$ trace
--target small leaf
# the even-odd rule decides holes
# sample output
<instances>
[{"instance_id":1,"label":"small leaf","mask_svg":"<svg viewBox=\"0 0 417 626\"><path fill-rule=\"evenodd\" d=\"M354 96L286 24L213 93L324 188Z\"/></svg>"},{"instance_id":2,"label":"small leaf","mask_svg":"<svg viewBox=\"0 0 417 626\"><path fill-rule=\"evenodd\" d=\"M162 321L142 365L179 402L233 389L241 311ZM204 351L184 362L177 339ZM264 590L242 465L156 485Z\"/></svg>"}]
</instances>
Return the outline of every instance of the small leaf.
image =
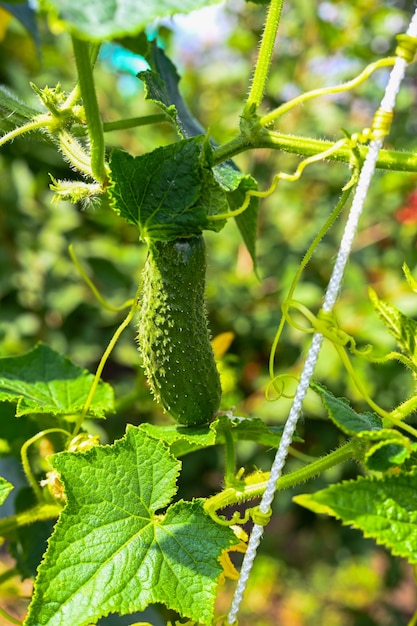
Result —
<instances>
[{"instance_id":1,"label":"small leaf","mask_svg":"<svg viewBox=\"0 0 417 626\"><path fill-rule=\"evenodd\" d=\"M368 448L364 458L365 463L368 469L372 471L386 472L394 467L402 466L410 457L413 451L417 451L417 444L413 444L404 436L399 433L395 433L399 436L385 440L379 441Z\"/></svg>"},{"instance_id":2,"label":"small leaf","mask_svg":"<svg viewBox=\"0 0 417 626\"><path fill-rule=\"evenodd\" d=\"M281 439L283 428L282 426L268 426L261 418L251 417L246 418L235 416L220 415L210 426L216 433L216 443L224 443L225 437L225 432L229 431L235 441L249 441L273 448L277 448ZM300 441L296 434L293 441Z\"/></svg>"},{"instance_id":3,"label":"small leaf","mask_svg":"<svg viewBox=\"0 0 417 626\"><path fill-rule=\"evenodd\" d=\"M414 293L417 293L417 281L412 275L411 271L406 263L404 263L402 268L406 279L408 284Z\"/></svg>"},{"instance_id":4,"label":"small leaf","mask_svg":"<svg viewBox=\"0 0 417 626\"><path fill-rule=\"evenodd\" d=\"M168 451L165 444L148 436L138 428L130 427L123 438L111 446L95 447L83 454L64 452L53 456L52 463L61 474L67 497L67 505L61 515L51 539L36 581L34 595L25 626L85 626L112 612L124 615L143 610L150 604L161 603L187 617L205 623L211 623L218 579L221 573L221 566L218 560L222 552L238 541L231 529L219 526L204 513L202 500L175 503L162 513L175 493L180 464Z\"/></svg>"},{"instance_id":5,"label":"small leaf","mask_svg":"<svg viewBox=\"0 0 417 626\"><path fill-rule=\"evenodd\" d=\"M143 82L145 86L145 98L153 102L158 106L171 118L175 125L180 136L184 138L191 138L200 135L205 135L205 130L201 125L192 115L178 88L180 78L173 63L166 55L163 49L158 46L156 42L149 42L149 47L150 51L146 57L151 65L152 70L141 72L137 75Z\"/></svg>"},{"instance_id":6,"label":"small leaf","mask_svg":"<svg viewBox=\"0 0 417 626\"><path fill-rule=\"evenodd\" d=\"M0 505L3 504L9 494L12 490L14 488L12 484L10 483L5 479L1 477L0 478Z\"/></svg>"},{"instance_id":7,"label":"small leaf","mask_svg":"<svg viewBox=\"0 0 417 626\"><path fill-rule=\"evenodd\" d=\"M68 419L73 419L82 410L94 379L93 375L74 364L68 359L53 350L47 345L40 343L31 351L21 356L0 358L0 401L17 401L16 416L44 413L55 415L64 415ZM112 411L114 402L112 388L106 383L100 382L87 416L99 418Z\"/></svg>"},{"instance_id":8,"label":"small leaf","mask_svg":"<svg viewBox=\"0 0 417 626\"><path fill-rule=\"evenodd\" d=\"M53 10L64 23L66 29L77 33L85 38L93 40L106 40L125 35L134 34L142 30L148 25L160 18L172 16L176 13L187 13L213 3L217 0L160 0L153 2L146 0L106 0L60 0L49 0L46 7Z\"/></svg>"},{"instance_id":9,"label":"small leaf","mask_svg":"<svg viewBox=\"0 0 417 626\"><path fill-rule=\"evenodd\" d=\"M343 482L312 494L305 494L294 497L294 501L318 514L328 514L340 519L344 525L351 525L361 530L365 536L375 539L377 543L388 547L394 555L403 557L413 564L417 563L417 473L415 472L385 476L381 479L359 477L357 480Z\"/></svg>"},{"instance_id":10,"label":"small leaf","mask_svg":"<svg viewBox=\"0 0 417 626\"><path fill-rule=\"evenodd\" d=\"M343 432L349 435L358 435L366 431L378 431L382 429L382 420L375 414L370 412L362 413L356 413L350 406L347 400L343 398L337 398L323 386L317 383L312 383L311 388L318 393L322 401L323 405L327 410L330 418Z\"/></svg>"},{"instance_id":11,"label":"small leaf","mask_svg":"<svg viewBox=\"0 0 417 626\"><path fill-rule=\"evenodd\" d=\"M413 320L402 313L394 306L378 298L375 291L370 288L369 293L371 301L380 318L386 325L388 330L395 339L398 345L404 354L409 360L408 364L414 373L417 373L417 344L416 340L417 334L417 321Z\"/></svg>"}]
</instances>

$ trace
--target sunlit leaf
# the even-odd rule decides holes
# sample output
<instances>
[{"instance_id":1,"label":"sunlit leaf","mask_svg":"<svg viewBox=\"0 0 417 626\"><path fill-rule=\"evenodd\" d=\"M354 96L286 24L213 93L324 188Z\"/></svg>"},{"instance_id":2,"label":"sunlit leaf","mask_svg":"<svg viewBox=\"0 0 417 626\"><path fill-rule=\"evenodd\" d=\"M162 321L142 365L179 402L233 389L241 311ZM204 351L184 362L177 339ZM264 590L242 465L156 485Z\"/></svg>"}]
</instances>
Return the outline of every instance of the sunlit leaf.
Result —
<instances>
[{"instance_id":1,"label":"sunlit leaf","mask_svg":"<svg viewBox=\"0 0 417 626\"><path fill-rule=\"evenodd\" d=\"M324 386L317 383L312 383L311 388L318 393L324 406L327 410L330 418L343 432L349 435L358 435L363 432L378 431L382 430L382 420L375 414L370 412L362 413L358 413L353 410L346 399L342 398L337 398L327 389Z\"/></svg>"},{"instance_id":2,"label":"sunlit leaf","mask_svg":"<svg viewBox=\"0 0 417 626\"><path fill-rule=\"evenodd\" d=\"M64 415L69 419L73 419L83 408L91 388L94 379L93 375L72 363L69 359L54 351L47 345L41 343L29 352L21 356L0 358L0 401L13 401L17 403L16 416L44 413L49 413L53 415ZM109 384L100 381L88 413L89 416L102 417L113 410L113 391Z\"/></svg>"},{"instance_id":3,"label":"sunlit leaf","mask_svg":"<svg viewBox=\"0 0 417 626\"><path fill-rule=\"evenodd\" d=\"M53 465L61 474L68 500L55 529L35 584L35 593L25 626L65 626L85 626L114 611L122 615L142 610L151 603L161 603L194 620L209 623L212 619L217 580L221 573L221 566L218 560L222 551L238 541L229 528L219 526L204 513L202 500L180 501L168 506L177 489L176 482L181 465L169 452L165 444L132 427L123 438L111 446L96 447L83 454L61 453L53 457Z\"/></svg>"},{"instance_id":4,"label":"sunlit leaf","mask_svg":"<svg viewBox=\"0 0 417 626\"><path fill-rule=\"evenodd\" d=\"M200 234L203 229L218 230L224 223L219 221L211 222L207 216L223 212L226 204L224 195L205 159L204 137L196 137L158 148L142 156L134 157L117 149L112 153L111 168L112 186L109 191L114 210L128 222L137 226L144 241L167 241Z\"/></svg>"},{"instance_id":5,"label":"sunlit leaf","mask_svg":"<svg viewBox=\"0 0 417 626\"><path fill-rule=\"evenodd\" d=\"M338 484L312 494L305 494L294 497L294 501L318 514L327 514L333 516L342 521L344 525L350 525L361 530L365 537L374 538L376 542L389 548L393 554L404 557L411 563L417 563L417 475L415 471L411 473L401 473L397 475L387 475L380 479L368 477L360 477L356 480L348 481Z\"/></svg>"},{"instance_id":6,"label":"sunlit leaf","mask_svg":"<svg viewBox=\"0 0 417 626\"><path fill-rule=\"evenodd\" d=\"M394 338L405 356L408 357L407 363L414 372L417 373L417 322L399 311L396 307L378 298L375 291L371 289L369 291L371 301L379 316L386 326L388 330Z\"/></svg>"}]
</instances>

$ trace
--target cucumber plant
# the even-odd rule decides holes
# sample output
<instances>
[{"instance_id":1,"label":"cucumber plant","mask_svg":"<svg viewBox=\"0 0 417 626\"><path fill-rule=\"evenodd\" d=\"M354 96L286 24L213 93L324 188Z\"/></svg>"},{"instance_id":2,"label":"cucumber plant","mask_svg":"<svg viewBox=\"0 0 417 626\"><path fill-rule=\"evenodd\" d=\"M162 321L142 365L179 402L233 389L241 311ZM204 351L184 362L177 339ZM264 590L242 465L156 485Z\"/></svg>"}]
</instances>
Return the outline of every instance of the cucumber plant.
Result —
<instances>
[{"instance_id":1,"label":"cucumber plant","mask_svg":"<svg viewBox=\"0 0 417 626\"><path fill-rule=\"evenodd\" d=\"M149 35L158 19L211 4L207 0L138 2L133 14L128 0L65 1L51 0L34 9L27 3L8 4L0 10L23 21L37 46L47 18L53 32L64 29L71 40L77 83L67 92L62 81L54 87L32 86L39 105L25 104L7 89L0 89L0 156L12 141L27 134L43 148L58 150L78 175L50 173L57 214L66 222L60 201L90 205L103 200L102 216L111 214L115 224L127 225L148 249L137 294L122 306L108 306L114 316L128 309L102 356L94 375L42 342L27 352L19 355L4 342L0 367L0 400L4 406L2 444L9 456L18 449L26 481L11 513L0 520L0 536L5 539L16 564L9 572L0 574L0 584L16 573L35 579L33 596L23 618L25 626L86 626L136 613L132 620L151 620L155 624L227 624L227 617L218 614L216 600L225 578L238 576L229 554L247 550L247 535L243 527L249 520L264 524L269 520L253 502L265 493L269 472L240 467L240 441L268 450L279 446L283 427L260 419L255 410L245 418L236 415L220 383L225 363L215 364L224 349L213 349L205 309L206 261L204 237L227 243L225 224L235 221L246 257L257 272L258 202L271 196L280 182L298 183L310 166L323 160L349 166L341 197L310 246L281 305L282 320L275 338L267 336L271 349L267 397L275 401L288 395L284 384L295 372L277 375L275 353L285 322L300 332L319 332L333 345L349 379L357 387L351 403L333 393L330 373L326 385L316 382L310 386L341 443L336 449L315 458L295 447L304 442L296 434L291 451L298 463L277 481L277 490L297 488L296 503L315 512L330 515L361 531L413 566L417 561L417 537L415 508L417 431L409 420L417 405L414 386L407 400L390 410L368 391L366 368L395 361L411 372L414 384L417 367L415 349L416 321L371 291L372 306L398 345L383 357L358 346L345 318L339 328L334 316L315 314L295 298L295 290L320 241L341 213L356 182L370 143L381 127L341 133L337 140L297 135L299 105L327 95L345 94L365 84L375 72L394 66L398 55L411 63L417 44L415 38L400 34L395 55L374 60L350 81L304 92L282 103L266 91L283 4L282 0L271 0L266 8L256 7L266 15L253 77L232 138L217 143L191 113L181 93L177 71L157 37ZM154 396L167 415L127 424L124 436L115 439L97 421L114 414L120 421L135 392L114 398L114 386L102 378L104 367L119 337L135 318L141 358ZM138 73L145 95L145 114L113 121L103 121L95 65L103 43L116 42L147 67ZM216 447L224 449L223 475L213 496L196 486L193 499L183 499L178 482L184 456ZM275 172L269 187L254 163L259 182L234 161L254 151L258 154L290 153L300 158L295 170ZM146 150L144 140L137 155L106 143L107 132L165 124L171 130ZM417 154L400 148L381 150L377 165L381 170L412 175L417 171ZM317 476L324 482L327 473L350 459L358 465L362 474L306 494L299 494L300 484ZM0 503L9 503L14 479L5 472L0 481ZM332 3L320 3L317 19L325 22L330 42L335 24L322 16ZM298 245L288 243L279 260L290 267ZM11 623L21 623L11 609L0 604L0 615ZM406 288L416 294L417 283L405 264ZM265 261L274 264L274 276L289 273L275 263L275 248ZM85 279L101 303L107 305L90 278ZM101 218L88 212L76 217L82 222ZM357 9L346 3L345 10L352 17ZM417 614L410 610L410 624L416 623ZM28 215L33 218L34 206L29 202ZM326 258L319 270L324 271L330 263ZM360 402L372 409L361 413ZM33 548L44 545L43 555Z\"/></svg>"}]
</instances>

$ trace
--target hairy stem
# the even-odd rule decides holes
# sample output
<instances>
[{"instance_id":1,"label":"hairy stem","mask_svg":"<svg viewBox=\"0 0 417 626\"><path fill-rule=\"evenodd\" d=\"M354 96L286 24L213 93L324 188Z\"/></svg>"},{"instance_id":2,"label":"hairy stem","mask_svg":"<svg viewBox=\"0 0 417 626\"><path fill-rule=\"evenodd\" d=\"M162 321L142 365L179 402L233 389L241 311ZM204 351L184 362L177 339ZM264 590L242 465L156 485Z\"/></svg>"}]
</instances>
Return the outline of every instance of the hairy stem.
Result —
<instances>
[{"instance_id":1,"label":"hairy stem","mask_svg":"<svg viewBox=\"0 0 417 626\"><path fill-rule=\"evenodd\" d=\"M0 521L0 537L7 537L12 535L17 528L27 525L36 521L42 521L57 518L62 510L61 506L54 504L41 504L25 511L5 518Z\"/></svg>"},{"instance_id":2,"label":"hairy stem","mask_svg":"<svg viewBox=\"0 0 417 626\"><path fill-rule=\"evenodd\" d=\"M247 101L247 106L255 105L257 108L262 100L264 93L271 63L274 46L282 9L284 0L271 0L267 15L256 65L250 90Z\"/></svg>"},{"instance_id":3,"label":"hairy stem","mask_svg":"<svg viewBox=\"0 0 417 626\"><path fill-rule=\"evenodd\" d=\"M277 491L285 490L305 482L321 474L325 471L335 466L354 458L357 451L357 441L351 440L334 451L295 471L281 476L277 483ZM258 484L245 487L244 492L247 496L254 497L262 496L267 484L266 480Z\"/></svg>"},{"instance_id":4,"label":"hairy stem","mask_svg":"<svg viewBox=\"0 0 417 626\"><path fill-rule=\"evenodd\" d=\"M0 139L0 146L1 146L8 142L13 140L23 134L42 129L47 127L49 120L48 115L44 115L36 118L23 125L16 128L3 135Z\"/></svg>"},{"instance_id":5,"label":"hairy stem","mask_svg":"<svg viewBox=\"0 0 417 626\"><path fill-rule=\"evenodd\" d=\"M290 488L305 482L321 474L325 471L335 466L352 459L356 458L361 443L355 440L351 440L336 450L291 473L285 474L278 479L277 486L277 491L279 491ZM269 472L263 472L260 477L263 479L251 484L249 482L242 488L235 488L231 487L227 488L222 492L208 499L204 506L207 513L218 522L220 519L215 512L219 510L231 505L242 503L261 497L265 491L269 476Z\"/></svg>"},{"instance_id":6,"label":"hairy stem","mask_svg":"<svg viewBox=\"0 0 417 626\"><path fill-rule=\"evenodd\" d=\"M93 66L88 43L72 37L73 46L78 75L80 91L84 107L91 149L91 168L93 177L101 184L106 183L105 147L103 126L99 110L93 75Z\"/></svg>"},{"instance_id":7,"label":"hairy stem","mask_svg":"<svg viewBox=\"0 0 417 626\"><path fill-rule=\"evenodd\" d=\"M307 157L315 155L332 147L334 142L324 140L320 140L263 130L251 141L246 137L240 135L232 140L214 150L213 159L214 165L224 162L238 154L249 150L262 148L278 150ZM412 152L400 152L393 150L381 150L377 162L377 168L395 171L417 172L417 154ZM347 146L342 146L326 158L329 160L351 164L352 156L352 149ZM365 158L369 147L360 145L355 148L362 162Z\"/></svg>"}]
</instances>

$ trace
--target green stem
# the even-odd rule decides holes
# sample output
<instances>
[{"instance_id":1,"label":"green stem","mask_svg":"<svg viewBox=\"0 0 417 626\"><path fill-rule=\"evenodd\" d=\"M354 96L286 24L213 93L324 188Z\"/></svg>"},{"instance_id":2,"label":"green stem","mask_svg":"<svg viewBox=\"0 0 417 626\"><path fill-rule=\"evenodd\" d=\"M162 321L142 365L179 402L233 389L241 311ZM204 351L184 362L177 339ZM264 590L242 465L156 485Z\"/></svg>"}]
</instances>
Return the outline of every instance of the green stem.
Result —
<instances>
[{"instance_id":1,"label":"green stem","mask_svg":"<svg viewBox=\"0 0 417 626\"><path fill-rule=\"evenodd\" d=\"M139 287L129 313L119 326L113 335L100 361L96 371L93 383L91 387L82 411L75 424L72 435L74 438L79 431L92 403L96 391L101 378L102 373L108 358L122 333L132 320L134 316L137 306L137 301L140 288Z\"/></svg>"},{"instance_id":2,"label":"green stem","mask_svg":"<svg viewBox=\"0 0 417 626\"><path fill-rule=\"evenodd\" d=\"M164 114L155 114L146 116L124 119L111 122L103 122L103 131L105 132L128 129L137 127L147 125L166 122L170 122L170 118Z\"/></svg>"},{"instance_id":3,"label":"green stem","mask_svg":"<svg viewBox=\"0 0 417 626\"><path fill-rule=\"evenodd\" d=\"M16 128L9 132L3 135L0 139L0 147L9 141L12 141L19 136L24 134L30 132L44 128L47 128L50 120L45 114L45 116L41 115L36 119Z\"/></svg>"},{"instance_id":4,"label":"green stem","mask_svg":"<svg viewBox=\"0 0 417 626\"><path fill-rule=\"evenodd\" d=\"M255 105L256 109L261 103L264 93L271 63L274 46L279 23L284 0L271 0L266 19L257 61L251 86L247 101L247 106Z\"/></svg>"},{"instance_id":5,"label":"green stem","mask_svg":"<svg viewBox=\"0 0 417 626\"><path fill-rule=\"evenodd\" d=\"M288 303L293 299L296 288L302 274L312 257L320 242L338 217L346 204L352 190L352 186L348 183L343 192L341 197L333 210L313 240L303 258L298 268L290 286L288 293L282 306L282 316L271 347L269 359L269 370L272 386L275 387L275 363L277 348L283 329L289 318L284 314L286 302Z\"/></svg>"},{"instance_id":6,"label":"green stem","mask_svg":"<svg viewBox=\"0 0 417 626\"><path fill-rule=\"evenodd\" d=\"M400 421L404 419L416 410L417 406L417 396L415 395L401 404L394 410L389 414L389 417Z\"/></svg>"},{"instance_id":7,"label":"green stem","mask_svg":"<svg viewBox=\"0 0 417 626\"><path fill-rule=\"evenodd\" d=\"M295 486L305 482L321 474L325 471L335 466L354 458L358 449L358 443L354 439L350 441L338 448L338 449L295 471L281 476L277 482L276 489L278 491L284 490ZM244 491L250 498L262 496L265 490L267 481L258 485L252 485L245 487Z\"/></svg>"},{"instance_id":8,"label":"green stem","mask_svg":"<svg viewBox=\"0 0 417 626\"><path fill-rule=\"evenodd\" d=\"M293 472L281 476L277 482L276 489L278 491L290 488L307 481L321 474L325 471L339 464L356 457L360 443L353 439L348 442L333 452ZM242 488L236 488L230 487L210 498L206 502L204 507L207 513L214 519L222 523L216 514L217 511L231 505L243 503L256 498L262 497L268 481L269 471L262 474L266 479L252 484L247 484Z\"/></svg>"},{"instance_id":9,"label":"green stem","mask_svg":"<svg viewBox=\"0 0 417 626\"><path fill-rule=\"evenodd\" d=\"M331 148L334 142L308 138L270 131L263 130L252 141L241 135L215 149L213 155L213 164L217 165L232 158L238 154L249 150L262 148L278 150L307 157L312 156ZM382 149L379 154L377 162L377 168L394 171L417 172L417 154L413 152L402 152ZM351 164L352 156L352 149L347 146L342 146L329 155L328 160ZM367 146L357 146L356 150L362 162L365 158L368 150Z\"/></svg>"},{"instance_id":10,"label":"green stem","mask_svg":"<svg viewBox=\"0 0 417 626\"><path fill-rule=\"evenodd\" d=\"M20 513L5 518L0 520L0 537L7 537L13 534L17 528L30 524L36 521L43 521L57 518L62 510L61 506L54 504L41 504L35 506L32 508Z\"/></svg>"},{"instance_id":11,"label":"green stem","mask_svg":"<svg viewBox=\"0 0 417 626\"><path fill-rule=\"evenodd\" d=\"M107 302L100 293L83 268L77 257L72 243L69 246L69 253L74 264L81 276L84 281L90 289L97 300L100 304L104 308L112 312L119 312L124 310L128 307L132 306L134 301L131 299L118 306L114 306Z\"/></svg>"},{"instance_id":12,"label":"green stem","mask_svg":"<svg viewBox=\"0 0 417 626\"><path fill-rule=\"evenodd\" d=\"M84 150L75 137L67 131L61 131L58 133L59 147L63 154L77 170L89 176L94 176L92 169L92 162L90 157Z\"/></svg>"},{"instance_id":13,"label":"green stem","mask_svg":"<svg viewBox=\"0 0 417 626\"><path fill-rule=\"evenodd\" d=\"M33 489L38 501L42 504L43 498L42 490L39 485L33 474L28 457L28 448L39 439L51 433L63 433L68 437L72 436L69 432L61 428L56 427L44 430L39 432L32 437L25 441L21 448L21 460L24 471L29 483Z\"/></svg>"},{"instance_id":14,"label":"green stem","mask_svg":"<svg viewBox=\"0 0 417 626\"><path fill-rule=\"evenodd\" d=\"M103 184L106 182L105 145L102 121L100 115L94 81L92 64L90 54L89 44L74 37L72 37L73 46L78 75L80 91L84 107L91 149L91 168L93 176L99 183Z\"/></svg>"}]
</instances>

